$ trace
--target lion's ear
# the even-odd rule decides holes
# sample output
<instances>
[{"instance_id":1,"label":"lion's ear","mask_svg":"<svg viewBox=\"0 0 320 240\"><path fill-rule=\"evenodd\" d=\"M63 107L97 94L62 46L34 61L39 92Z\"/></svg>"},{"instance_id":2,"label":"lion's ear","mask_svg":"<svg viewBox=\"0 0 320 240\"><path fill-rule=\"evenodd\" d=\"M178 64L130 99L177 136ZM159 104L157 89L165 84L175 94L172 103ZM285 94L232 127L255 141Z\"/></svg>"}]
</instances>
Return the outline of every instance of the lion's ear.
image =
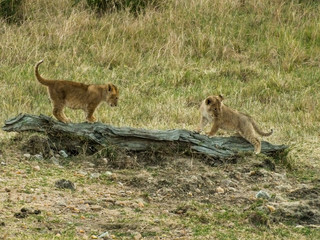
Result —
<instances>
[{"instance_id":1,"label":"lion's ear","mask_svg":"<svg viewBox=\"0 0 320 240\"><path fill-rule=\"evenodd\" d=\"M108 91L111 92L112 91L112 87L111 84L108 84Z\"/></svg>"},{"instance_id":2,"label":"lion's ear","mask_svg":"<svg viewBox=\"0 0 320 240\"><path fill-rule=\"evenodd\" d=\"M213 102L212 101L211 97L208 97L205 101L206 106L207 105L209 105Z\"/></svg>"},{"instance_id":3,"label":"lion's ear","mask_svg":"<svg viewBox=\"0 0 320 240\"><path fill-rule=\"evenodd\" d=\"M224 99L223 95L219 94L219 96L218 96L220 101L223 101Z\"/></svg>"}]
</instances>

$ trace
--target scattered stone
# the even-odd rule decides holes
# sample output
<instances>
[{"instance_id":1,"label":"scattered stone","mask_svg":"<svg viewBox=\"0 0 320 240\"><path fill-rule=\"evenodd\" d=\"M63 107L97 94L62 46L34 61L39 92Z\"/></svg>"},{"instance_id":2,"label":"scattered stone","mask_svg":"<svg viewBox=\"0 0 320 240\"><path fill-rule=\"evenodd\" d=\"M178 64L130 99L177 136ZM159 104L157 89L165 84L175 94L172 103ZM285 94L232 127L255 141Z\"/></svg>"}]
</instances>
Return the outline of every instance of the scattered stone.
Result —
<instances>
[{"instance_id":1,"label":"scattered stone","mask_svg":"<svg viewBox=\"0 0 320 240\"><path fill-rule=\"evenodd\" d=\"M56 201L56 205L62 207L66 207L67 205L67 203L65 201L61 200L57 202Z\"/></svg>"},{"instance_id":2,"label":"scattered stone","mask_svg":"<svg viewBox=\"0 0 320 240\"><path fill-rule=\"evenodd\" d=\"M108 171L107 170L104 174L107 176L112 176L112 172Z\"/></svg>"},{"instance_id":3,"label":"scattered stone","mask_svg":"<svg viewBox=\"0 0 320 240\"><path fill-rule=\"evenodd\" d=\"M275 212L276 209L274 209L276 208L270 205L266 205L266 206L270 212Z\"/></svg>"},{"instance_id":4,"label":"scattered stone","mask_svg":"<svg viewBox=\"0 0 320 240\"><path fill-rule=\"evenodd\" d=\"M80 176L86 176L87 174L87 172L81 170L77 172Z\"/></svg>"},{"instance_id":5,"label":"scattered stone","mask_svg":"<svg viewBox=\"0 0 320 240\"><path fill-rule=\"evenodd\" d=\"M142 235L138 232L137 232L135 233L134 234L134 240L138 240L142 239Z\"/></svg>"},{"instance_id":6,"label":"scattered stone","mask_svg":"<svg viewBox=\"0 0 320 240\"><path fill-rule=\"evenodd\" d=\"M74 183L70 181L65 179L62 179L57 181L56 180L55 185L57 188L66 189L76 190Z\"/></svg>"},{"instance_id":7,"label":"scattered stone","mask_svg":"<svg viewBox=\"0 0 320 240\"><path fill-rule=\"evenodd\" d=\"M92 205L91 208L91 210L96 211L101 211L103 208L101 206L97 205Z\"/></svg>"},{"instance_id":8,"label":"scattered stone","mask_svg":"<svg viewBox=\"0 0 320 240\"><path fill-rule=\"evenodd\" d=\"M268 193L261 190L256 194L256 198L261 199L270 199L270 195Z\"/></svg>"},{"instance_id":9,"label":"scattered stone","mask_svg":"<svg viewBox=\"0 0 320 240\"><path fill-rule=\"evenodd\" d=\"M23 155L26 159L30 159L31 158L31 154L27 153Z\"/></svg>"},{"instance_id":10,"label":"scattered stone","mask_svg":"<svg viewBox=\"0 0 320 240\"><path fill-rule=\"evenodd\" d=\"M56 165L60 165L60 163L58 159L54 156L53 155L50 159L51 162Z\"/></svg>"},{"instance_id":11,"label":"scattered stone","mask_svg":"<svg viewBox=\"0 0 320 240\"><path fill-rule=\"evenodd\" d=\"M98 239L98 236L94 235L93 236L92 234L91 239Z\"/></svg>"},{"instance_id":12,"label":"scattered stone","mask_svg":"<svg viewBox=\"0 0 320 240\"><path fill-rule=\"evenodd\" d=\"M40 166L37 165L33 167L34 170L39 171L40 171Z\"/></svg>"},{"instance_id":13,"label":"scattered stone","mask_svg":"<svg viewBox=\"0 0 320 240\"><path fill-rule=\"evenodd\" d=\"M42 155L40 154L36 154L33 156L36 160L40 161L44 159Z\"/></svg>"},{"instance_id":14,"label":"scattered stone","mask_svg":"<svg viewBox=\"0 0 320 240\"><path fill-rule=\"evenodd\" d=\"M5 166L6 164L6 162L1 161L1 165Z\"/></svg>"},{"instance_id":15,"label":"scattered stone","mask_svg":"<svg viewBox=\"0 0 320 240\"><path fill-rule=\"evenodd\" d=\"M110 237L110 234L107 232L106 232L102 233L102 234L97 237L99 238L103 238Z\"/></svg>"},{"instance_id":16,"label":"scattered stone","mask_svg":"<svg viewBox=\"0 0 320 240\"><path fill-rule=\"evenodd\" d=\"M216 188L216 192L220 194L222 194L226 191L221 187L220 186Z\"/></svg>"},{"instance_id":17,"label":"scattered stone","mask_svg":"<svg viewBox=\"0 0 320 240\"><path fill-rule=\"evenodd\" d=\"M102 175L99 173L91 173L90 176L92 178L98 178Z\"/></svg>"},{"instance_id":18,"label":"scattered stone","mask_svg":"<svg viewBox=\"0 0 320 240\"><path fill-rule=\"evenodd\" d=\"M107 163L109 162L107 158L102 158L102 159L105 164L109 164Z\"/></svg>"},{"instance_id":19,"label":"scattered stone","mask_svg":"<svg viewBox=\"0 0 320 240\"><path fill-rule=\"evenodd\" d=\"M60 150L59 152L60 156L64 157L65 158L69 157L68 156L68 155L64 150Z\"/></svg>"}]
</instances>

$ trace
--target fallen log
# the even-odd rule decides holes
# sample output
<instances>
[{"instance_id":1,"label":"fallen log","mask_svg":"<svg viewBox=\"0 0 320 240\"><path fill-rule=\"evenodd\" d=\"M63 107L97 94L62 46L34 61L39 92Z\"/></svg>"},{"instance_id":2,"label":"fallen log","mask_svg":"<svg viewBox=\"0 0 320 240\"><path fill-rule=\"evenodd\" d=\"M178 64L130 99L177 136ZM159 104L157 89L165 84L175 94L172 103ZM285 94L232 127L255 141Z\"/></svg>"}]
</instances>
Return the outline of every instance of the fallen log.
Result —
<instances>
[{"instance_id":1,"label":"fallen log","mask_svg":"<svg viewBox=\"0 0 320 240\"><path fill-rule=\"evenodd\" d=\"M8 132L40 132L48 136L53 146L73 146L76 152L83 148L85 143L92 153L93 153L104 147L115 146L130 151L146 151L150 150L162 152L164 148L173 148L181 152L203 155L213 160L225 160L235 158L244 153L253 152L253 146L244 139L240 137L215 137L211 138L191 131L181 129L167 130L150 130L127 127L115 127L98 122L94 123L70 123L66 124L44 115L37 116L26 114L21 114L6 121L2 129ZM266 141L262 141L262 153L269 156L281 153L289 146L283 145L274 145Z\"/></svg>"}]
</instances>

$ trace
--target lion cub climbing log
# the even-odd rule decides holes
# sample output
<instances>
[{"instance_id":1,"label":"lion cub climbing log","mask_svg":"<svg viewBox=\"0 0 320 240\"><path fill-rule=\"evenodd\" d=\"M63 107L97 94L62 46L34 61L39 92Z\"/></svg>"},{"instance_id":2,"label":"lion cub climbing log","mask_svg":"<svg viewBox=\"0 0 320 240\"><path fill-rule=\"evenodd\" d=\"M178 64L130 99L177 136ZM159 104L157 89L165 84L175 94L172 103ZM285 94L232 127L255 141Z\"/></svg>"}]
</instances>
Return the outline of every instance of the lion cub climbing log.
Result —
<instances>
[{"instance_id":1,"label":"lion cub climbing log","mask_svg":"<svg viewBox=\"0 0 320 240\"><path fill-rule=\"evenodd\" d=\"M232 109L222 103L224 97L220 95L218 96L210 96L205 99L202 103L200 107L201 117L200 124L198 130L200 132L202 131L205 125L209 122L213 122L211 130L208 134L210 136L214 136L219 128L230 131L236 131L244 138L250 142L254 147L256 155L261 152L261 141L257 138L255 132L262 136L269 136L273 133L273 129L268 133L264 133L260 129L255 122L250 116Z\"/></svg>"},{"instance_id":2,"label":"lion cub climbing log","mask_svg":"<svg viewBox=\"0 0 320 240\"><path fill-rule=\"evenodd\" d=\"M93 114L95 110L99 105L103 101L107 102L112 107L117 105L119 94L118 88L114 85L110 83L103 85L90 85L76 82L60 80L48 80L41 77L38 71L38 67L44 61L42 60L35 65L35 75L38 81L42 84L48 87L48 92L53 105L53 115L60 121L67 123L69 120L65 115L63 111L64 107L68 107L74 109L81 109L85 111L87 121L91 122L95 122L96 120Z\"/></svg>"}]
</instances>

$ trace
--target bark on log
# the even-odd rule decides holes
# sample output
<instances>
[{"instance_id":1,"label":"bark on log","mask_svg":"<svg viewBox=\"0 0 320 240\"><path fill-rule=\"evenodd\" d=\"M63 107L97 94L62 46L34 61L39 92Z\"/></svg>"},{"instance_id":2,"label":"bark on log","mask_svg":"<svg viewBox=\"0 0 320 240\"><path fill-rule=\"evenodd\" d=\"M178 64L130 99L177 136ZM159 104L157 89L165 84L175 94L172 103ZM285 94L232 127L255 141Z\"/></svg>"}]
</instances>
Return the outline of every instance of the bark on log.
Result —
<instances>
[{"instance_id":1,"label":"bark on log","mask_svg":"<svg viewBox=\"0 0 320 240\"><path fill-rule=\"evenodd\" d=\"M6 121L2 129L8 132L23 132L27 131L43 133L49 137L50 141L57 143L69 144L81 147L86 142L94 149L105 147L112 145L131 151L144 151L152 149L161 152L164 147L173 147L183 152L191 152L195 154L201 154L206 156L213 160L222 160L233 159L242 153L249 152L253 152L253 146L244 139L240 137L215 137L211 138L191 131L179 129L169 130L150 130L127 127L115 127L98 122L96 123L71 123L67 124L59 122L52 118L44 115L37 116L26 114L21 114L13 118ZM268 155L274 155L282 152L289 146L283 145L274 145L262 140L262 153Z\"/></svg>"}]
</instances>

